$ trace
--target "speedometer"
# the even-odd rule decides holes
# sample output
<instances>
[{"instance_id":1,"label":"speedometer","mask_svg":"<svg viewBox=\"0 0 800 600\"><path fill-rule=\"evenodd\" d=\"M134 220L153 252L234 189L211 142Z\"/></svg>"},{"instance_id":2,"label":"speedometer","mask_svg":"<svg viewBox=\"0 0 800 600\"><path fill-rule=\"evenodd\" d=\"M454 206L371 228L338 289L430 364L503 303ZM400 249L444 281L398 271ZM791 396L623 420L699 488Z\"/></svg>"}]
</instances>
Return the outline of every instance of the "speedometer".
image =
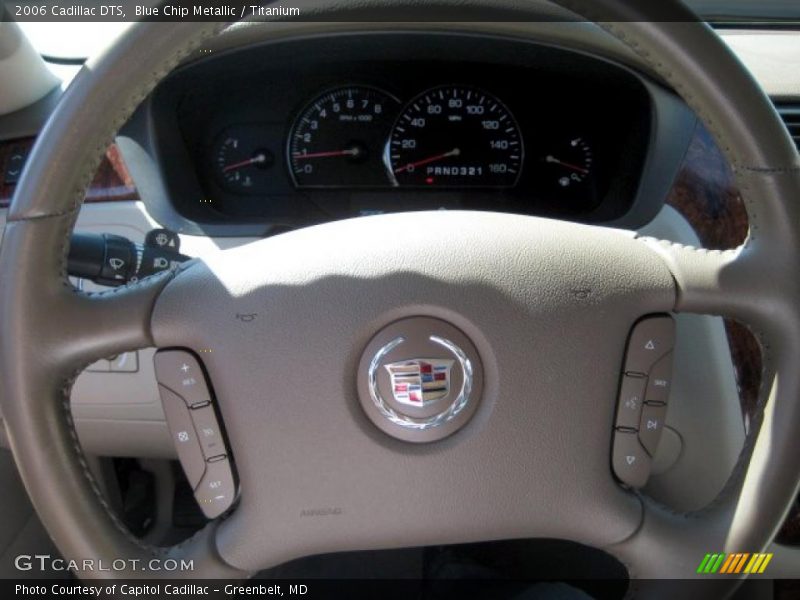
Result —
<instances>
[{"instance_id":1,"label":"speedometer","mask_svg":"<svg viewBox=\"0 0 800 600\"><path fill-rule=\"evenodd\" d=\"M524 153L522 136L514 117L501 101L492 95L476 88L461 86L442 86L425 91L409 102L396 121L385 151L384 160L396 185L460 187L510 187L516 184L522 168Z\"/></svg>"}]
</instances>

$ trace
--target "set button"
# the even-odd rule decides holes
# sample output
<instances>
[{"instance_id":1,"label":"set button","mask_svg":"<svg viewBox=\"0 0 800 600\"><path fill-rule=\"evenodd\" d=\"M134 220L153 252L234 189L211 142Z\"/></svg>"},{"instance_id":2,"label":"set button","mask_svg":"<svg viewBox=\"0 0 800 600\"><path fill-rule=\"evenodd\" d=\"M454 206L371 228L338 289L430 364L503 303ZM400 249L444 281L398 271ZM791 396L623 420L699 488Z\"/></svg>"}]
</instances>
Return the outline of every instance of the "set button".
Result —
<instances>
[{"instance_id":1,"label":"set button","mask_svg":"<svg viewBox=\"0 0 800 600\"><path fill-rule=\"evenodd\" d=\"M217 460L213 460L208 462L204 476L195 490L195 498L207 518L212 519L222 514L232 503L235 498L236 489L230 463L226 457L221 457Z\"/></svg>"}]
</instances>

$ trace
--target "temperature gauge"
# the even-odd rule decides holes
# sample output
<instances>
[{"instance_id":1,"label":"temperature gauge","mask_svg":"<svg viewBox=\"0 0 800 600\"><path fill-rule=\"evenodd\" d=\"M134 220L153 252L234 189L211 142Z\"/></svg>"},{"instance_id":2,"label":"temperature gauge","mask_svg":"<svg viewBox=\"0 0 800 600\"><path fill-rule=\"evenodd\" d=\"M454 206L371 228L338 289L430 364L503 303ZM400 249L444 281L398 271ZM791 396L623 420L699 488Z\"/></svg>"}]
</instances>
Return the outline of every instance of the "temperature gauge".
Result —
<instances>
[{"instance_id":1,"label":"temperature gauge","mask_svg":"<svg viewBox=\"0 0 800 600\"><path fill-rule=\"evenodd\" d=\"M215 175L218 183L223 187L232 191L242 193L256 193L264 181L268 171L274 164L274 154L264 146L264 141L255 133L255 129L243 126L229 129L219 137L213 151L212 162Z\"/></svg>"}]
</instances>

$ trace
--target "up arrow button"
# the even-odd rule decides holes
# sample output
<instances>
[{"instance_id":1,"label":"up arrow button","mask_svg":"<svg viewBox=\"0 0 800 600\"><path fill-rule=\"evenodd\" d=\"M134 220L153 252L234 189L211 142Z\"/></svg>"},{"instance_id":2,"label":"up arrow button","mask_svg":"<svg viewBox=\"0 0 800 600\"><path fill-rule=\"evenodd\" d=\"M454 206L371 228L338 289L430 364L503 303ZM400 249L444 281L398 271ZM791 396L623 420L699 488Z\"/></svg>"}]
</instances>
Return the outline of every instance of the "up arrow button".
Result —
<instances>
[{"instance_id":1,"label":"up arrow button","mask_svg":"<svg viewBox=\"0 0 800 600\"><path fill-rule=\"evenodd\" d=\"M630 336L625 364L625 372L647 375L652 367L659 359L672 350L674 339L674 322L669 315L658 316L643 318L634 326Z\"/></svg>"}]
</instances>

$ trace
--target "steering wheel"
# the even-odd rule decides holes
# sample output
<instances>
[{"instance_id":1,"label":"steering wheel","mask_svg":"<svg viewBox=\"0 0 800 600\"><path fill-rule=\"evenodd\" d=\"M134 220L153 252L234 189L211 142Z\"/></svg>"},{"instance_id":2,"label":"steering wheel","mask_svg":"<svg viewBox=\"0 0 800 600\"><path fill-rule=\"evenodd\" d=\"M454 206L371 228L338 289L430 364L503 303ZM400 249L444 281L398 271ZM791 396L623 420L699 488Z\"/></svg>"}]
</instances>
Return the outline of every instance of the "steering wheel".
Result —
<instances>
[{"instance_id":1,"label":"steering wheel","mask_svg":"<svg viewBox=\"0 0 800 600\"><path fill-rule=\"evenodd\" d=\"M148 561L151 557L193 558L197 577L243 577L290 559L322 552L442 544L525 537L562 538L605 549L623 561L635 578L691 577L701 556L710 551L760 551L771 542L798 491L797 442L800 431L800 289L797 276L800 257L800 163L794 146L767 97L713 31L674 0L667 6L682 18L664 22L664 3L611 0L591 3L593 13L566 0L555 1L597 22L633 49L681 94L711 131L733 166L748 209L751 231L745 244L733 251L714 252L638 237L629 232L523 216L462 212L408 213L340 221L269 238L108 292L85 294L68 283L65 267L69 238L90 178L113 135L160 80L220 27L208 23L138 24L101 57L87 64L67 91L38 140L11 207L0 254L2 406L15 459L38 514L65 557ZM98 358L147 346L213 349L203 357L223 417L242 487L237 507L176 547L148 547L129 533L106 504L85 463L70 416L69 386L81 369ZM726 488L711 505L696 513L677 513L615 483L608 463L621 360L630 328L643 315L674 311L722 315L748 323L764 345L764 414ZM433 443L412 444L375 428L358 402L365 377L362 354L378 331L411 317L424 317L460 331L474 347L483 380L470 418L456 433ZM99 575L158 577L131 567ZM249 323L235 319L237 313L258 315Z\"/></svg>"}]
</instances>

